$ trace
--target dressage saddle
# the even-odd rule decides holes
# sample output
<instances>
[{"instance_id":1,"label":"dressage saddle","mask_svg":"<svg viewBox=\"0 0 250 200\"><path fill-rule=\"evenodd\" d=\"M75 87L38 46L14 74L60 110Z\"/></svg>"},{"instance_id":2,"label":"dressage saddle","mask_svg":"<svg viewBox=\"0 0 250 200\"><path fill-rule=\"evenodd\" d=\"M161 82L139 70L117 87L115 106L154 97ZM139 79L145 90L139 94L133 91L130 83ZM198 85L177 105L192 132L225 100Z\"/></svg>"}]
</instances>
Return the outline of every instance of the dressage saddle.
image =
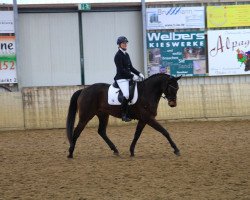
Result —
<instances>
[{"instance_id":1,"label":"dressage saddle","mask_svg":"<svg viewBox=\"0 0 250 200\"><path fill-rule=\"evenodd\" d=\"M136 84L136 82L132 80L130 80L129 83L129 98L128 100L129 102L133 99L134 95L135 88ZM122 102L124 97L122 92L121 89L118 91L118 100L121 104ZM119 86L116 81L112 84L114 86L112 87L119 88Z\"/></svg>"}]
</instances>

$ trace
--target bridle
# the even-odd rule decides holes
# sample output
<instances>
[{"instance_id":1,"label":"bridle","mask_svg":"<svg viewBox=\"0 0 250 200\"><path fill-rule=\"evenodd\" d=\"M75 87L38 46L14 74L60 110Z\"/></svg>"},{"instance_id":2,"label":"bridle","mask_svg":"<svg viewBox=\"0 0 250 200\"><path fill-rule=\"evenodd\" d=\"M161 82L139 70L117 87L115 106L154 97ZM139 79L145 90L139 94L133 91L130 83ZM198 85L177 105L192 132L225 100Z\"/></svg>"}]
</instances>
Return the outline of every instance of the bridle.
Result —
<instances>
[{"instance_id":1,"label":"bridle","mask_svg":"<svg viewBox=\"0 0 250 200\"><path fill-rule=\"evenodd\" d=\"M163 92L163 93L165 96L162 95L162 98L167 99L169 101L176 101L176 96L174 97L170 97L172 96L167 97L167 96L168 95L164 94L168 92ZM167 87L165 91L169 90L168 89L168 87L170 87L176 90L176 91L180 88L176 87L175 87L169 84L167 84Z\"/></svg>"}]
</instances>

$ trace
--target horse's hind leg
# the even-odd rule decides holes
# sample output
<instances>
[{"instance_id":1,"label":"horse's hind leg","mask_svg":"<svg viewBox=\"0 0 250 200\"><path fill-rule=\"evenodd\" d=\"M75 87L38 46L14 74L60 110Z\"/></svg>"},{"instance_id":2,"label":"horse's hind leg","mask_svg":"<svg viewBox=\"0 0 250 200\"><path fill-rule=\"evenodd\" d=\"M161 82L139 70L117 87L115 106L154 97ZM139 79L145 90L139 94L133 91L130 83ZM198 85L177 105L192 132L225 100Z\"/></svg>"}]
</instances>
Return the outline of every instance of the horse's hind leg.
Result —
<instances>
[{"instance_id":1,"label":"horse's hind leg","mask_svg":"<svg viewBox=\"0 0 250 200\"><path fill-rule=\"evenodd\" d=\"M110 149L114 151L114 154L118 155L119 153L116 147L113 143L108 137L106 133L107 124L108 124L109 115L105 114L98 114L99 122L98 132L99 134L104 140L108 145L110 148Z\"/></svg>"},{"instance_id":2,"label":"horse's hind leg","mask_svg":"<svg viewBox=\"0 0 250 200\"><path fill-rule=\"evenodd\" d=\"M72 141L72 144L70 145L68 158L73 158L73 153L75 148L76 142L81 133L85 127L88 121L81 122L80 119L78 123L78 124L74 130Z\"/></svg>"}]
</instances>

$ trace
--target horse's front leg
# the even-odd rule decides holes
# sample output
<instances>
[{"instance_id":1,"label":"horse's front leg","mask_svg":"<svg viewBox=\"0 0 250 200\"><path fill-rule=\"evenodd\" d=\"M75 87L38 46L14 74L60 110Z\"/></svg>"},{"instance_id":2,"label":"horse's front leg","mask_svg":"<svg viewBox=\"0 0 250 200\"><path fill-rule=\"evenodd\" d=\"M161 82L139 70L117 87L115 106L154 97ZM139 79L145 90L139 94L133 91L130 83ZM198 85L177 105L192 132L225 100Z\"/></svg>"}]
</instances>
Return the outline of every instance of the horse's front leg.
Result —
<instances>
[{"instance_id":1,"label":"horse's front leg","mask_svg":"<svg viewBox=\"0 0 250 200\"><path fill-rule=\"evenodd\" d=\"M167 130L162 127L163 126L159 124L156 120L157 119L152 118L146 123L156 130L160 132L166 137L169 142L171 146L174 150L174 152L178 157L180 154L180 152L173 140L171 139L170 135Z\"/></svg>"},{"instance_id":2,"label":"horse's front leg","mask_svg":"<svg viewBox=\"0 0 250 200\"><path fill-rule=\"evenodd\" d=\"M133 141L132 142L130 148L131 157L135 156L134 155L134 150L137 142L142 132L142 131L146 124L144 122L140 121L139 121L137 125L136 130Z\"/></svg>"}]
</instances>

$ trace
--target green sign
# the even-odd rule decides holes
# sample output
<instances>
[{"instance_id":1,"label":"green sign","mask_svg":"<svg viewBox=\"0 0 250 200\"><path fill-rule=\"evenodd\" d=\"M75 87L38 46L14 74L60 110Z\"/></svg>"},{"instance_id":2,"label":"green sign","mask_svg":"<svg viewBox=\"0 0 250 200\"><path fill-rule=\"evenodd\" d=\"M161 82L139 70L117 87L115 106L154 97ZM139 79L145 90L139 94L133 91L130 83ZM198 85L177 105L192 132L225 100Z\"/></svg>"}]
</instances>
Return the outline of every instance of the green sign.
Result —
<instances>
[{"instance_id":1,"label":"green sign","mask_svg":"<svg viewBox=\"0 0 250 200\"><path fill-rule=\"evenodd\" d=\"M78 7L79 10L83 10L86 11L91 10L91 4L83 3L81 4L79 4Z\"/></svg>"},{"instance_id":2,"label":"green sign","mask_svg":"<svg viewBox=\"0 0 250 200\"><path fill-rule=\"evenodd\" d=\"M207 74L206 70L205 49L206 49L204 32L200 31L194 32L147 32L147 50L148 54L147 58L148 62L148 70L149 76L156 73L166 73L175 76L181 76L179 75L188 76L203 76Z\"/></svg>"}]
</instances>

